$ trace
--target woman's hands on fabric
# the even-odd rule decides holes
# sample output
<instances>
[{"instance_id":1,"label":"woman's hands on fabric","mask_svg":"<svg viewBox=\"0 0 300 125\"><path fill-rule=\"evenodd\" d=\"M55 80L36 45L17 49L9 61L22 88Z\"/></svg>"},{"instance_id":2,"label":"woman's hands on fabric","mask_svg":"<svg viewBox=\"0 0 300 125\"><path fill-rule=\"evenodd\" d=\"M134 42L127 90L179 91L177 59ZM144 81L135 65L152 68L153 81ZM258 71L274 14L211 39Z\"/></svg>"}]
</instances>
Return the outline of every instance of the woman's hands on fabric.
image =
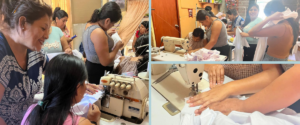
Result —
<instances>
[{"instance_id":1,"label":"woman's hands on fabric","mask_svg":"<svg viewBox=\"0 0 300 125\"><path fill-rule=\"evenodd\" d=\"M187 102L187 104L188 102L190 107L194 107L196 106L203 105L200 107L206 107L211 104L217 102L221 101L225 99L230 96L230 87L229 87L226 85L218 85L218 86L214 88L209 91L201 93L195 96L190 98Z\"/></svg>"},{"instance_id":2,"label":"woman's hands on fabric","mask_svg":"<svg viewBox=\"0 0 300 125\"><path fill-rule=\"evenodd\" d=\"M69 48L68 47L65 51L65 53L71 55L72 54L72 50Z\"/></svg>"},{"instance_id":3,"label":"woman's hands on fabric","mask_svg":"<svg viewBox=\"0 0 300 125\"><path fill-rule=\"evenodd\" d=\"M196 114L194 115L199 115L207 108L209 108L215 111L219 111L226 115L228 115L230 112L235 111L239 111L243 112L244 110L243 105L244 101L242 100L240 100L236 98L229 98L227 99L223 100L225 101L217 102L212 104L202 108L202 107L194 112Z\"/></svg>"},{"instance_id":4,"label":"woman's hands on fabric","mask_svg":"<svg viewBox=\"0 0 300 125\"><path fill-rule=\"evenodd\" d=\"M249 37L251 36L247 33L242 32L239 34L243 37Z\"/></svg>"},{"instance_id":5,"label":"woman's hands on fabric","mask_svg":"<svg viewBox=\"0 0 300 125\"><path fill-rule=\"evenodd\" d=\"M116 30L114 29L109 29L107 32L108 35L111 36L115 33L116 33Z\"/></svg>"},{"instance_id":6,"label":"woman's hands on fabric","mask_svg":"<svg viewBox=\"0 0 300 125\"><path fill-rule=\"evenodd\" d=\"M116 48L119 49L123 47L124 45L125 44L121 41L120 41L116 44Z\"/></svg>"},{"instance_id":7,"label":"woman's hands on fabric","mask_svg":"<svg viewBox=\"0 0 300 125\"><path fill-rule=\"evenodd\" d=\"M86 93L90 95L92 95L96 93L96 91L97 93L99 89L100 91L104 89L102 85L91 84L87 83L89 84L86 84L86 89L87 87Z\"/></svg>"},{"instance_id":8,"label":"woman's hands on fabric","mask_svg":"<svg viewBox=\"0 0 300 125\"><path fill-rule=\"evenodd\" d=\"M209 78L210 88L214 88L216 85L223 84L224 80L224 67L221 65L217 64L215 65L211 65L213 66L209 67L207 72L209 76Z\"/></svg>"},{"instance_id":9,"label":"woman's hands on fabric","mask_svg":"<svg viewBox=\"0 0 300 125\"><path fill-rule=\"evenodd\" d=\"M270 21L275 20L280 20L284 19L283 16L284 16L282 12L277 12L268 17L266 18Z\"/></svg>"},{"instance_id":10,"label":"woman's hands on fabric","mask_svg":"<svg viewBox=\"0 0 300 125\"><path fill-rule=\"evenodd\" d=\"M98 106L94 104L89 104L89 110L87 115L87 119L91 121L97 122L98 123L100 121L101 111L100 111Z\"/></svg>"}]
</instances>

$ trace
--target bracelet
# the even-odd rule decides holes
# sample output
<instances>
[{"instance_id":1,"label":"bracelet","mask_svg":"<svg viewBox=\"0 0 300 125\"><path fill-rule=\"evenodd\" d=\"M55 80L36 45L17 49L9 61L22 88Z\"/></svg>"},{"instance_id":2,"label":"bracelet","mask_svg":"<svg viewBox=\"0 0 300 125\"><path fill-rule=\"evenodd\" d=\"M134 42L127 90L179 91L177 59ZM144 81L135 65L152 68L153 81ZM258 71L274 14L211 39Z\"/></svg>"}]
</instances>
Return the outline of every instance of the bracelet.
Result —
<instances>
[{"instance_id":1,"label":"bracelet","mask_svg":"<svg viewBox=\"0 0 300 125\"><path fill-rule=\"evenodd\" d=\"M97 122L93 121L90 121L91 123L97 125Z\"/></svg>"}]
</instances>

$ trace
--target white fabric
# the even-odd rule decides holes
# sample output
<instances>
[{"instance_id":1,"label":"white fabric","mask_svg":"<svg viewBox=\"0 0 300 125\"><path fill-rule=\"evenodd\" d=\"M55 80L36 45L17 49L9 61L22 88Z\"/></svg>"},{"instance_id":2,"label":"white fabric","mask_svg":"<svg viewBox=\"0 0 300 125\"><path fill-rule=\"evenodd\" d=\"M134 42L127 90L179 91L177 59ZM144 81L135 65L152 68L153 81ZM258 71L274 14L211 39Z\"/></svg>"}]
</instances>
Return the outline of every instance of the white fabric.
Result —
<instances>
[{"instance_id":1,"label":"white fabric","mask_svg":"<svg viewBox=\"0 0 300 125\"><path fill-rule=\"evenodd\" d=\"M112 49L113 51L116 45L119 41L123 41L122 40L119 35L118 33L114 33L111 38L112 38L114 42L114 45ZM119 58L121 55L122 57L122 54L120 50L119 50L115 57L115 60Z\"/></svg>"},{"instance_id":2,"label":"white fabric","mask_svg":"<svg viewBox=\"0 0 300 125\"><path fill-rule=\"evenodd\" d=\"M181 118L180 125L300 125L300 114L298 114L294 111L288 108L284 109L280 111L276 111L265 115L259 112L248 113L233 111L227 116L222 113L221 112L212 110L208 108L202 112L202 114L198 116L195 116L194 113L195 110L200 108L200 106L195 107L191 107L186 103L180 114ZM231 98L239 98L240 100L244 100L248 98L244 96L235 96ZM209 89L207 89L201 92L209 91ZM188 98L184 99L187 100Z\"/></svg>"},{"instance_id":3,"label":"white fabric","mask_svg":"<svg viewBox=\"0 0 300 125\"><path fill-rule=\"evenodd\" d=\"M82 116L86 116L88 112L89 108L89 104L94 104L97 100L101 99L104 95L104 91L98 91L98 92L92 95L86 94L85 94L83 98L80 102L76 104L72 107L73 111L74 114Z\"/></svg>"},{"instance_id":4,"label":"white fabric","mask_svg":"<svg viewBox=\"0 0 300 125\"><path fill-rule=\"evenodd\" d=\"M185 60L190 61L224 61L221 59L220 52L216 50L210 50L203 48L195 52L190 54L189 56L189 54L185 54L184 56Z\"/></svg>"},{"instance_id":5,"label":"white fabric","mask_svg":"<svg viewBox=\"0 0 300 125\"><path fill-rule=\"evenodd\" d=\"M246 37L242 37L241 35L242 31L238 28L236 28L236 36L233 42L234 47L235 45L234 54L234 61L243 61L243 48L244 46L249 48L250 47L246 39Z\"/></svg>"},{"instance_id":6,"label":"white fabric","mask_svg":"<svg viewBox=\"0 0 300 125\"><path fill-rule=\"evenodd\" d=\"M82 52L81 54L78 50L74 49L76 50L72 50L73 55L81 59L83 58Z\"/></svg>"},{"instance_id":7,"label":"white fabric","mask_svg":"<svg viewBox=\"0 0 300 125\"><path fill-rule=\"evenodd\" d=\"M257 47L255 53L253 61L262 61L266 51L267 45L267 37L259 37L258 44L257 42ZM283 17L284 19L280 20L271 21L263 27L265 28L276 24L285 19L286 19L291 18L297 19L296 18L298 17L298 13L296 12L292 12L289 8L284 12L282 12L284 16Z\"/></svg>"}]
</instances>

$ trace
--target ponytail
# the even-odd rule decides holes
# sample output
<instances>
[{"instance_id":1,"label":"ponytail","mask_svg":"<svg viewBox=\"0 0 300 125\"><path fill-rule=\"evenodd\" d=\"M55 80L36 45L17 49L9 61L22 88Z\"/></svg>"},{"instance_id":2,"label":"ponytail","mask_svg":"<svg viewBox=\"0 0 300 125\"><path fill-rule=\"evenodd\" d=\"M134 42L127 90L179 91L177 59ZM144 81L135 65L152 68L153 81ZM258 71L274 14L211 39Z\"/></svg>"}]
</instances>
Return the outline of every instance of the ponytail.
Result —
<instances>
[{"instance_id":1,"label":"ponytail","mask_svg":"<svg viewBox=\"0 0 300 125\"><path fill-rule=\"evenodd\" d=\"M98 9L94 10L94 11L91 18L88 22L90 23L94 23L100 21L100 20L104 20L108 18L110 18L111 22L117 22L122 19L122 15L121 10L119 6L119 5L114 2L110 2L106 3L101 9Z\"/></svg>"},{"instance_id":2,"label":"ponytail","mask_svg":"<svg viewBox=\"0 0 300 125\"><path fill-rule=\"evenodd\" d=\"M197 21L201 21L206 19L206 16L211 17L216 17L211 11L201 10L199 10L197 14L196 19Z\"/></svg>"},{"instance_id":3,"label":"ponytail","mask_svg":"<svg viewBox=\"0 0 300 125\"><path fill-rule=\"evenodd\" d=\"M56 7L53 13L52 20L55 21L57 16L58 20L59 19L66 17L68 17L68 15L63 9L62 11L60 7Z\"/></svg>"}]
</instances>

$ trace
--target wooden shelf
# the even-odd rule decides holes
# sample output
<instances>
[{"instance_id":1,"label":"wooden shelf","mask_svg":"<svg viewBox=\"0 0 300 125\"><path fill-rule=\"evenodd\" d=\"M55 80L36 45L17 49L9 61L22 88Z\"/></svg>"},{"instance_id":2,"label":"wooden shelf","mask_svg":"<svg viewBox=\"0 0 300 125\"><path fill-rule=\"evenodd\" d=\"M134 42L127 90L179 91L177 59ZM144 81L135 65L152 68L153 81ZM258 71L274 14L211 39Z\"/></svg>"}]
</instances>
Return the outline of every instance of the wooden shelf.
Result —
<instances>
[{"instance_id":1,"label":"wooden shelf","mask_svg":"<svg viewBox=\"0 0 300 125\"><path fill-rule=\"evenodd\" d=\"M198 2L201 4L210 4L221 5L220 3L214 3L202 2Z\"/></svg>"}]
</instances>

